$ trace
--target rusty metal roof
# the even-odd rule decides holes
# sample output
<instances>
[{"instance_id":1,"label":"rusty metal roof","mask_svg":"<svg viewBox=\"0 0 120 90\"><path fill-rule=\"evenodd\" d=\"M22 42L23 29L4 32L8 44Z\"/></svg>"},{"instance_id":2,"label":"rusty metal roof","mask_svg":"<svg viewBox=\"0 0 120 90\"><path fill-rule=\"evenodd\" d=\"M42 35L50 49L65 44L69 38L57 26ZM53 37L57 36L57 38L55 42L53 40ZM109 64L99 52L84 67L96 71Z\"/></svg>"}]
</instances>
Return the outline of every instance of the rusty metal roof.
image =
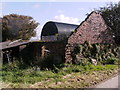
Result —
<instances>
[{"instance_id":1,"label":"rusty metal roof","mask_svg":"<svg viewBox=\"0 0 120 90\"><path fill-rule=\"evenodd\" d=\"M30 43L30 41L21 41L17 42L7 41L5 42L1 42L0 45L0 50L6 49L9 48L16 47L22 45L24 45Z\"/></svg>"}]
</instances>

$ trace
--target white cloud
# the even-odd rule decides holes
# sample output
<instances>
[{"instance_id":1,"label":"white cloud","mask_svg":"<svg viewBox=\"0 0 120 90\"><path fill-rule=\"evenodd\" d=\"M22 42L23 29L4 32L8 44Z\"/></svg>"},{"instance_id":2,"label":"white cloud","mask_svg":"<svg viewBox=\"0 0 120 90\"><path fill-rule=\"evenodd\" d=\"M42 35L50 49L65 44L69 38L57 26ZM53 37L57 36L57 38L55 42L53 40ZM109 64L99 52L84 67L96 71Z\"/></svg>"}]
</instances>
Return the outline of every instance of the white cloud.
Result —
<instances>
[{"instance_id":1,"label":"white cloud","mask_svg":"<svg viewBox=\"0 0 120 90\"><path fill-rule=\"evenodd\" d=\"M39 25L38 26L35 30L36 31L36 35L38 38L41 34L42 27Z\"/></svg>"},{"instance_id":2,"label":"white cloud","mask_svg":"<svg viewBox=\"0 0 120 90\"><path fill-rule=\"evenodd\" d=\"M56 12L61 13L65 12L63 11L65 10L59 10Z\"/></svg>"},{"instance_id":3,"label":"white cloud","mask_svg":"<svg viewBox=\"0 0 120 90\"><path fill-rule=\"evenodd\" d=\"M33 4L33 8L37 8L36 9L40 7L40 5L39 4L35 4L34 6Z\"/></svg>"},{"instance_id":4,"label":"white cloud","mask_svg":"<svg viewBox=\"0 0 120 90\"><path fill-rule=\"evenodd\" d=\"M67 23L74 24L80 24L80 22L78 18L71 17L65 16L62 14L58 15L60 16L55 16L54 19L55 21Z\"/></svg>"},{"instance_id":5,"label":"white cloud","mask_svg":"<svg viewBox=\"0 0 120 90\"><path fill-rule=\"evenodd\" d=\"M30 40L31 41L36 41L41 40L40 36L41 38L41 31L42 29L40 25L37 25L39 26L35 29L36 33L36 36L35 37L31 37Z\"/></svg>"}]
</instances>

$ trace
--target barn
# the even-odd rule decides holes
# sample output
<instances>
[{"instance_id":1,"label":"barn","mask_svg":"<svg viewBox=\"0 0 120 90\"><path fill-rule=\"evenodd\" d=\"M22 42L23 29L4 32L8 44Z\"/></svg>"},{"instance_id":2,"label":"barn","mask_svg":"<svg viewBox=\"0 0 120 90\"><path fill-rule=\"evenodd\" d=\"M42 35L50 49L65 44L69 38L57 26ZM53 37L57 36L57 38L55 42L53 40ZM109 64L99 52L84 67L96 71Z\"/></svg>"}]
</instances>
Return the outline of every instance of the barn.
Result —
<instances>
[{"instance_id":1,"label":"barn","mask_svg":"<svg viewBox=\"0 0 120 90\"><path fill-rule=\"evenodd\" d=\"M41 37L42 41L60 41L65 39L68 38L72 31L73 33L74 31L78 26L78 25L64 23L58 22L48 21L50 22L48 22L44 25L41 33Z\"/></svg>"},{"instance_id":2,"label":"barn","mask_svg":"<svg viewBox=\"0 0 120 90\"><path fill-rule=\"evenodd\" d=\"M64 59L65 51L66 40L69 36L75 29L78 25L69 24L57 22L55 22L50 21L46 23L43 27L41 34L41 39L43 40L39 41L31 41L33 42L20 40L12 41L8 41L0 43L0 46L2 46L0 49L1 51L2 49L3 56L3 60L5 63L12 62L14 58L20 58L18 59L22 60L27 63L32 60L32 62L34 62L39 61L39 63L41 59L45 58L50 55L51 55L53 59L54 60L50 62L58 63L63 62L62 60Z\"/></svg>"},{"instance_id":3,"label":"barn","mask_svg":"<svg viewBox=\"0 0 120 90\"><path fill-rule=\"evenodd\" d=\"M112 33L109 31L112 30L108 27L103 18L100 14L95 12L91 12L87 17L78 27L72 35L70 35L70 37L68 39L66 46L65 58L66 62L70 62L72 61L71 52L71 47L72 49L73 45L78 44L83 44L84 42L88 42L92 44L99 43L104 44L108 44L115 43L114 39L113 38Z\"/></svg>"},{"instance_id":4,"label":"barn","mask_svg":"<svg viewBox=\"0 0 120 90\"><path fill-rule=\"evenodd\" d=\"M26 56L25 58L24 56L24 60L30 60L32 57L32 61L34 62L37 61L41 62L43 59L51 56L52 57L51 61L47 62L48 64L51 63L58 64L64 62L68 63L72 61L71 52L71 48L72 48L74 44L82 44L87 41L88 42L92 44L99 43L104 43L102 44L110 43L114 43L114 40L112 36L112 33L108 32L111 30L106 24L104 20L100 14L95 12L91 12L83 22L79 25L69 24L65 23L57 22L50 21L46 23L43 27L41 34L41 41L29 42L18 42L18 44L14 44L16 43L6 46L10 48L14 47L18 47L17 48L24 45L27 45L27 47L22 50L21 55ZM5 47L6 48L1 48L3 51L9 49ZM12 47L9 47L10 46Z\"/></svg>"},{"instance_id":5,"label":"barn","mask_svg":"<svg viewBox=\"0 0 120 90\"><path fill-rule=\"evenodd\" d=\"M66 42L71 33L79 26L77 25L64 23L58 22L56 22L50 21L46 23L43 27L41 34L41 42L33 42L32 46L34 49L35 53L34 53L37 59L37 60L41 60L43 57L46 58L50 56L52 57L52 61L49 62L51 63L58 64L64 62L65 58L65 50Z\"/></svg>"}]
</instances>

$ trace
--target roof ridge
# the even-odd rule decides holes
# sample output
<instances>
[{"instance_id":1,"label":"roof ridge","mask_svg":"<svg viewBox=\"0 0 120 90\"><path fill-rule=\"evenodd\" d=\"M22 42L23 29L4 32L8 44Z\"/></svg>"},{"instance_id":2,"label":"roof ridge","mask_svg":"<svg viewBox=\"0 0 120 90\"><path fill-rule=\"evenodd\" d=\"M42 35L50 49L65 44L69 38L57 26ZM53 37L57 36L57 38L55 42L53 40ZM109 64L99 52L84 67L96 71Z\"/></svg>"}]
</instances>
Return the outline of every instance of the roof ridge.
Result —
<instances>
[{"instance_id":1,"label":"roof ridge","mask_svg":"<svg viewBox=\"0 0 120 90\"><path fill-rule=\"evenodd\" d=\"M23 39L19 39L14 41L13 41L8 44L9 45L16 43L22 40Z\"/></svg>"}]
</instances>

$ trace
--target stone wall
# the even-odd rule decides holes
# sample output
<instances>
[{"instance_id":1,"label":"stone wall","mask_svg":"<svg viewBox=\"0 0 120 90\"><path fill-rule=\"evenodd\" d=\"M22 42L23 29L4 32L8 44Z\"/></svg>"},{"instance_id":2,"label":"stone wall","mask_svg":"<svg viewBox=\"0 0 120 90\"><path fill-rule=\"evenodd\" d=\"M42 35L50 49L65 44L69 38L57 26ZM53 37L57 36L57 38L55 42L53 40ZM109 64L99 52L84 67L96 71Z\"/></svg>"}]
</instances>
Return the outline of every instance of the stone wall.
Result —
<instances>
[{"instance_id":1,"label":"stone wall","mask_svg":"<svg viewBox=\"0 0 120 90\"><path fill-rule=\"evenodd\" d=\"M109 32L107 31L110 31L110 28L106 25L104 20L101 15L95 12L93 12L89 15L88 16L85 21L84 20L81 24L76 30L68 39L68 41L66 47L65 58L66 62L70 62L72 61L71 54L71 49L74 44L82 44L86 41L92 44L95 43L114 43L114 41L112 37L112 34Z\"/></svg>"},{"instance_id":2,"label":"stone wall","mask_svg":"<svg viewBox=\"0 0 120 90\"><path fill-rule=\"evenodd\" d=\"M103 19L101 15L94 12L92 13L91 13L85 21L77 28L75 33L74 33L69 37L68 42L70 44L78 43L79 44L86 42L84 41L89 41L91 43L112 43L114 42L109 32L108 31L110 30L107 25L106 25L104 20Z\"/></svg>"}]
</instances>

